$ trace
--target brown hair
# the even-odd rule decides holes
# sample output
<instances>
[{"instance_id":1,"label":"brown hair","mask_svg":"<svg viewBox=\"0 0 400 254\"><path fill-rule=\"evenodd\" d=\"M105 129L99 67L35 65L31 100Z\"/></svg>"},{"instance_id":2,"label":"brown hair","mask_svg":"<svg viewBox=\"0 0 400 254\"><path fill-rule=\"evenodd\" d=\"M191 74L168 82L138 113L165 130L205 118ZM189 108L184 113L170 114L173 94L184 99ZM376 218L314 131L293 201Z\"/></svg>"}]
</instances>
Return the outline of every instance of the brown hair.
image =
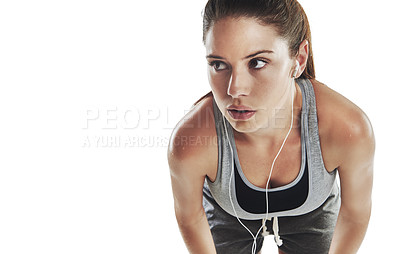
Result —
<instances>
[{"instance_id":1,"label":"brown hair","mask_svg":"<svg viewBox=\"0 0 400 254\"><path fill-rule=\"evenodd\" d=\"M281 37L287 40L289 47L289 53L291 58L298 54L299 46L304 40L308 40L309 52L306 68L299 78L315 79L315 73L312 49L310 28L307 17L302 7L297 0L209 0L207 3L203 12L203 43L205 43L205 37L210 28L219 20L228 17L235 17L233 18L245 17L254 18L264 25L273 25Z\"/></svg>"}]
</instances>

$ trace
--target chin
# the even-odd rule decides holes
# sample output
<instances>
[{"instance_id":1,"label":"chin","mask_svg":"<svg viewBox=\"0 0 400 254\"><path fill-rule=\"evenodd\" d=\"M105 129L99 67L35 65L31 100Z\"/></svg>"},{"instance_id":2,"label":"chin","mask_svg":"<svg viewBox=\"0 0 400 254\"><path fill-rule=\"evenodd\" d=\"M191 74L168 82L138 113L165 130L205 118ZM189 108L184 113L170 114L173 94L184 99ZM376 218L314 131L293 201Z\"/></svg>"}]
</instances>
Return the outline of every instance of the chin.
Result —
<instances>
[{"instance_id":1,"label":"chin","mask_svg":"<svg viewBox=\"0 0 400 254\"><path fill-rule=\"evenodd\" d=\"M229 121L233 129L234 129L239 132L244 133L250 133L254 132L260 128L257 126L256 126L254 119L244 121L242 120L236 120L230 119Z\"/></svg>"}]
</instances>

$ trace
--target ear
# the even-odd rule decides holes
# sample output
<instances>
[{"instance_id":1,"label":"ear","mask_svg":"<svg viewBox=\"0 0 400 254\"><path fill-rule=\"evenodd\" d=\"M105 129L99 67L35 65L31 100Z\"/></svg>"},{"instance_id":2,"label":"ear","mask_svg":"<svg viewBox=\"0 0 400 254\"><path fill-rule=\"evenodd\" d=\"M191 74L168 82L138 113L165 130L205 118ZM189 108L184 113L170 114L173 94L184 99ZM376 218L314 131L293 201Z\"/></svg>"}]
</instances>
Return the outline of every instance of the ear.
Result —
<instances>
[{"instance_id":1,"label":"ear","mask_svg":"<svg viewBox=\"0 0 400 254\"><path fill-rule=\"evenodd\" d=\"M298 72L297 73L296 78L300 77L306 67L307 62L308 58L309 48L309 44L307 40L305 40L300 44L298 53L296 57L296 59L299 63L300 67Z\"/></svg>"}]
</instances>

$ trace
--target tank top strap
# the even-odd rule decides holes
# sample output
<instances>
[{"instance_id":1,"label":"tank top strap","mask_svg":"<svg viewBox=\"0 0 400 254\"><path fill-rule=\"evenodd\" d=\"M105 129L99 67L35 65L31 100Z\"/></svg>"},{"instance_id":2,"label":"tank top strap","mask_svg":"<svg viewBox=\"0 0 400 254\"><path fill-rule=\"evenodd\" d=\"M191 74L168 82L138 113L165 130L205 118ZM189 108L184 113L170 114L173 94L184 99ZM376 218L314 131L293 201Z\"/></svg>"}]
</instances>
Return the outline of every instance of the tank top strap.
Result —
<instances>
[{"instance_id":1,"label":"tank top strap","mask_svg":"<svg viewBox=\"0 0 400 254\"><path fill-rule=\"evenodd\" d=\"M221 185L230 184L226 181L230 173L227 169L231 167L233 159L232 158L234 155L230 148L229 141L230 143L234 142L234 139L230 124L222 114L218 107L214 98L213 99L213 108L215 124L218 146L218 169L216 178L214 182L208 181L209 185L214 185L214 188L218 189L221 188Z\"/></svg>"},{"instance_id":2,"label":"tank top strap","mask_svg":"<svg viewBox=\"0 0 400 254\"><path fill-rule=\"evenodd\" d=\"M302 114L307 114L307 118L303 118L308 120L304 123L306 126L307 145L308 147L307 152L313 163L315 168L321 169L325 172L320 172L320 174L324 175L329 172L325 168L324 164L321 149L318 121L315 93L311 81L308 79L297 79L296 81L299 85L301 89L305 96L303 96L303 105Z\"/></svg>"}]
</instances>

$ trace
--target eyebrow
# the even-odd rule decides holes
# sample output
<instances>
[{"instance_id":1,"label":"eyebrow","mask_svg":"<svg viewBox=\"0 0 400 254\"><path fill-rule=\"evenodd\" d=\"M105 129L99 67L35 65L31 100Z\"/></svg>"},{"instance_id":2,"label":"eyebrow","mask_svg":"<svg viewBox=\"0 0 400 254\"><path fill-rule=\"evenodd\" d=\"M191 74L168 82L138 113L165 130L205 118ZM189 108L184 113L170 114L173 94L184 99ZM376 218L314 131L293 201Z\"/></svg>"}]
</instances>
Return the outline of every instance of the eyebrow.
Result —
<instances>
[{"instance_id":1,"label":"eyebrow","mask_svg":"<svg viewBox=\"0 0 400 254\"><path fill-rule=\"evenodd\" d=\"M272 54L275 52L271 50L260 50L247 56L242 59L245 59L250 58L255 56L259 54L266 53ZM220 56L210 54L205 57L207 58L224 59L226 59Z\"/></svg>"}]
</instances>

